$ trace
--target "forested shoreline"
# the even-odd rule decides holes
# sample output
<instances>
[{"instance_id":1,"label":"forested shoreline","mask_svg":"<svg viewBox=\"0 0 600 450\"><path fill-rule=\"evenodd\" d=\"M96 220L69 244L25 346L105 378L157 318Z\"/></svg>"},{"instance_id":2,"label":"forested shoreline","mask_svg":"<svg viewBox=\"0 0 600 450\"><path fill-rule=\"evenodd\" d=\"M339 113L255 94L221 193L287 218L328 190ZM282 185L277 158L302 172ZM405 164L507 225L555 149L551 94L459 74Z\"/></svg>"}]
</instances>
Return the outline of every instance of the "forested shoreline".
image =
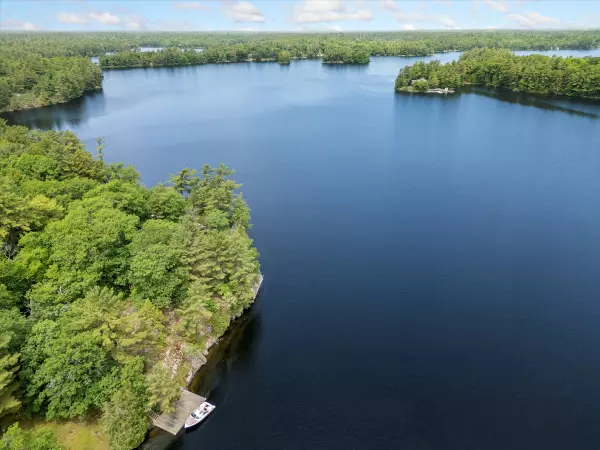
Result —
<instances>
[{"instance_id":1,"label":"forested shoreline","mask_svg":"<svg viewBox=\"0 0 600 450\"><path fill-rule=\"evenodd\" d=\"M0 122L0 246L0 426L6 432L0 440L2 450L62 450L51 430L23 430L16 422L31 415L53 421L98 418L113 450L132 450L143 441L149 426L148 412L169 412L190 369L203 353L253 301L260 276L257 251L248 235L250 213L229 168L204 166L199 172L187 168L171 176L169 183L146 189L134 167L103 162L104 143L99 139L94 158L72 132L36 131Z\"/></svg>"},{"instance_id":2,"label":"forested shoreline","mask_svg":"<svg viewBox=\"0 0 600 450\"><path fill-rule=\"evenodd\" d=\"M395 90L401 92L425 92L430 89L441 88L454 89L470 85L498 88L519 92L596 98L600 98L600 58L596 57L577 58L571 57L565 58L540 55L517 56L508 49L475 49L463 53L458 61L443 64L439 61L419 62L401 69L395 81Z\"/></svg>"},{"instance_id":3,"label":"forested shoreline","mask_svg":"<svg viewBox=\"0 0 600 450\"><path fill-rule=\"evenodd\" d=\"M290 51L283 49L273 49L266 48L254 49L251 53L242 46L230 46L228 47L214 47L201 51L189 49L170 48L147 52L133 51L120 52L99 57L99 64L103 69L120 68L137 68L230 63L257 62L272 62L276 61L282 64L289 64L291 60L301 58L306 60L309 56L294 56ZM313 58L321 58L325 64L354 64L361 65L368 64L370 60L369 53L359 47L332 46L325 49L323 54L316 54Z\"/></svg>"},{"instance_id":4,"label":"forested shoreline","mask_svg":"<svg viewBox=\"0 0 600 450\"><path fill-rule=\"evenodd\" d=\"M154 33L117 32L75 33L11 32L0 33L0 112L44 106L68 101L81 96L87 91L102 88L102 71L88 59L98 55L100 68L155 67L223 63L276 61L287 65L294 59L320 59L327 64L368 64L371 56L427 56L438 52L463 51L479 48L504 48L515 50L590 49L600 48L600 30L569 31L485 31L419 32L319 33ZM139 52L143 46L162 48L154 52Z\"/></svg>"},{"instance_id":5,"label":"forested shoreline","mask_svg":"<svg viewBox=\"0 0 600 450\"><path fill-rule=\"evenodd\" d=\"M2 54L15 56L24 53L34 53L45 57L64 56L101 56L109 52L119 52L152 47L190 49L237 46L250 53L259 49L266 49L272 55L281 50L291 51L293 57L315 58L324 53L327 46L360 46L372 56L424 56L440 52L468 50L474 48L508 48L514 50L550 50L558 48L589 49L600 47L600 30L522 31L512 30L506 31L488 30L484 31L417 31L383 32L313 33L258 32L254 33L232 32L102 32L79 33L73 32L5 32L0 34L0 47Z\"/></svg>"},{"instance_id":6,"label":"forested shoreline","mask_svg":"<svg viewBox=\"0 0 600 450\"><path fill-rule=\"evenodd\" d=\"M463 51L475 48L509 48L513 50L550 50L558 48L587 49L600 47L600 32L595 31L525 32L514 31L498 32L477 31L473 32L409 32L322 34L265 33L247 34L217 34L205 39L179 35L157 36L152 40L140 40L146 45L154 46L161 49L153 52L139 52L132 42L131 48L100 57L101 68L151 67L224 63L279 61L281 53L289 54L289 59L322 59L324 63L347 64L369 64L369 56L427 56L440 52Z\"/></svg>"},{"instance_id":7,"label":"forested shoreline","mask_svg":"<svg viewBox=\"0 0 600 450\"><path fill-rule=\"evenodd\" d=\"M46 58L36 54L29 53L23 54L15 58L8 58L0 53L0 111L7 111L31 108L66 102L82 96L84 92L99 89L102 85L102 73L98 66L85 57L58 57Z\"/></svg>"}]
</instances>

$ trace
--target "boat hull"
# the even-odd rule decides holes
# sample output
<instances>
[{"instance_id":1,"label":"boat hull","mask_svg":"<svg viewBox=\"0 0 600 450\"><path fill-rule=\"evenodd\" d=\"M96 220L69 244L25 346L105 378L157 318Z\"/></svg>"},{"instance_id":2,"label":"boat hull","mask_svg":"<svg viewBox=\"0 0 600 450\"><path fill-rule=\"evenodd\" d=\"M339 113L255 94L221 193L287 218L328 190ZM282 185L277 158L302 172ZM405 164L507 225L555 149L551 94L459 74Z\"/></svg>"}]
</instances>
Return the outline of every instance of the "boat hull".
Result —
<instances>
[{"instance_id":1,"label":"boat hull","mask_svg":"<svg viewBox=\"0 0 600 450\"><path fill-rule=\"evenodd\" d=\"M215 408L215 406L207 402L203 402L186 420L184 426L185 430L193 428L197 426L206 419Z\"/></svg>"}]
</instances>

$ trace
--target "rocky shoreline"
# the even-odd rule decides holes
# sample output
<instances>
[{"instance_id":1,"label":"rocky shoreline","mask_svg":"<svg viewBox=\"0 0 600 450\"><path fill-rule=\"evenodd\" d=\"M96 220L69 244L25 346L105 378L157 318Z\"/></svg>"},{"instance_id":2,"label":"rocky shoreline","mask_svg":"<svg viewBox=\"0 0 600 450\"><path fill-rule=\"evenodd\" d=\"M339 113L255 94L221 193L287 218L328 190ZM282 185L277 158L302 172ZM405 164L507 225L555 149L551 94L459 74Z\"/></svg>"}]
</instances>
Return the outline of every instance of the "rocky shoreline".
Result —
<instances>
[{"instance_id":1,"label":"rocky shoreline","mask_svg":"<svg viewBox=\"0 0 600 450\"><path fill-rule=\"evenodd\" d=\"M207 357L211 348L221 339L217 337L212 337L206 340L205 346L201 352L195 351L190 351L186 344L181 342L173 342L168 347L163 358L164 363L172 372L174 376L181 375L180 371L185 371L183 378L186 387L189 387L195 375L198 371L207 361ZM257 297L264 278L263 274L259 273L258 279L254 287L254 301Z\"/></svg>"},{"instance_id":2,"label":"rocky shoreline","mask_svg":"<svg viewBox=\"0 0 600 450\"><path fill-rule=\"evenodd\" d=\"M457 93L454 89L448 88L433 88L422 90L417 89L412 86L397 89L397 92L413 93L422 94L431 94L444 95Z\"/></svg>"}]
</instances>

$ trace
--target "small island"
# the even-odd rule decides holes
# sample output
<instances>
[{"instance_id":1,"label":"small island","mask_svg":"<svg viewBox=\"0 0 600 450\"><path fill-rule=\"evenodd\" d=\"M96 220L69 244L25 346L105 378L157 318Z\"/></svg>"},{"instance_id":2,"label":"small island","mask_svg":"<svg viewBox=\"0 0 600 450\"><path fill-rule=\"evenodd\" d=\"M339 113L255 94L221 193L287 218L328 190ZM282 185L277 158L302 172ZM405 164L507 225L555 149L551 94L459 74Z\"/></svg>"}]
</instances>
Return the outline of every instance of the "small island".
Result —
<instances>
[{"instance_id":1,"label":"small island","mask_svg":"<svg viewBox=\"0 0 600 450\"><path fill-rule=\"evenodd\" d=\"M519 92L593 98L600 98L600 57L573 58L552 57L536 54L525 56L517 56L508 49L473 49L462 54L458 60L444 65L439 61L419 62L401 69L395 81L395 91L402 92L437 93L446 94L465 86L480 86L504 89Z\"/></svg>"}]
</instances>

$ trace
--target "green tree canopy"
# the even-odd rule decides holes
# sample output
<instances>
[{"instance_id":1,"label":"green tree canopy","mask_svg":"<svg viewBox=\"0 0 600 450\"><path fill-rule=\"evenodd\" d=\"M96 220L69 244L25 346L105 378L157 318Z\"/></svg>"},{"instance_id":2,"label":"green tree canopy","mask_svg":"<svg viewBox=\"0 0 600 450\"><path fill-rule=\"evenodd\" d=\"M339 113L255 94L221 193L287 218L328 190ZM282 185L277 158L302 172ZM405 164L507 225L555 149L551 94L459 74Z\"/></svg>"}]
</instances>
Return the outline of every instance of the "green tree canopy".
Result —
<instances>
[{"instance_id":1,"label":"green tree canopy","mask_svg":"<svg viewBox=\"0 0 600 450\"><path fill-rule=\"evenodd\" d=\"M139 173L129 165L109 164L92 157L72 132L30 131L23 127L11 127L0 121L0 240L0 414L13 412L40 413L49 420L85 417L103 412L102 424L113 449L133 448L143 440L148 424L147 412L151 409L169 411L179 396L182 379L173 376L189 356L203 351L225 331L231 320L251 304L259 272L258 255L247 234L251 214L232 176L234 172L225 166L181 170L172 180L175 188L161 184L150 190L141 184ZM46 442L27 432L12 427L9 448L43 449ZM29 86L34 78L26 76L20 82Z\"/></svg>"},{"instance_id":2,"label":"green tree canopy","mask_svg":"<svg viewBox=\"0 0 600 450\"><path fill-rule=\"evenodd\" d=\"M14 412L19 408L21 403L15 394L17 387L15 378L15 374L18 369L19 354L11 354L9 351L9 345L11 337L9 333L3 332L0 336L0 417Z\"/></svg>"}]
</instances>

